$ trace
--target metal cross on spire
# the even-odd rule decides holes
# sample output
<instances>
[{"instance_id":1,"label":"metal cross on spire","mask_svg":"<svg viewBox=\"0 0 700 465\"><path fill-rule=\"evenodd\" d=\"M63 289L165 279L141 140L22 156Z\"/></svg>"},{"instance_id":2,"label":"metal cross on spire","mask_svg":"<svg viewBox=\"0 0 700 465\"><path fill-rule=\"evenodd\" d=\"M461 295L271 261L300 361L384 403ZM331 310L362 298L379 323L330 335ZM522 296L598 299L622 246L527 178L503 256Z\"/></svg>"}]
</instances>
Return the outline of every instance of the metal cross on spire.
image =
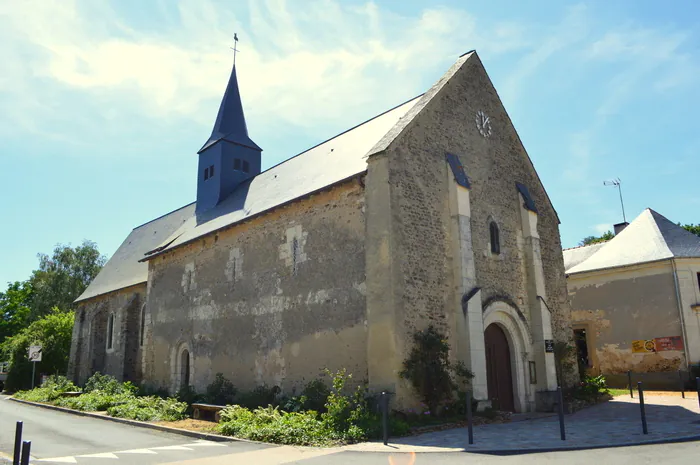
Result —
<instances>
[{"instance_id":1,"label":"metal cross on spire","mask_svg":"<svg viewBox=\"0 0 700 465\"><path fill-rule=\"evenodd\" d=\"M238 53L237 46L238 40L237 33L234 33L234 47L231 47L231 48L234 52L234 67L235 65L236 61L236 57L237 51Z\"/></svg>"}]
</instances>

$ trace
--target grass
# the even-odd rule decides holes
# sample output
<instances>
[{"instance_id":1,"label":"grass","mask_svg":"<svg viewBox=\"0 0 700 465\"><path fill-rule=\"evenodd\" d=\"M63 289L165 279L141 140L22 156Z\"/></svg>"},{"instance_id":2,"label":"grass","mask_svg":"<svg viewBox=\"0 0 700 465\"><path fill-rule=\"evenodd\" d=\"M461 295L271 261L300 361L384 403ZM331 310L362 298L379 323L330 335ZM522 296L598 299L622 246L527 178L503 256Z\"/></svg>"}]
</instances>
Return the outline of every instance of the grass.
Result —
<instances>
[{"instance_id":1,"label":"grass","mask_svg":"<svg viewBox=\"0 0 700 465\"><path fill-rule=\"evenodd\" d=\"M617 389L609 388L608 390L610 394L614 397L622 396L625 395L629 396L629 390L627 389Z\"/></svg>"}]
</instances>

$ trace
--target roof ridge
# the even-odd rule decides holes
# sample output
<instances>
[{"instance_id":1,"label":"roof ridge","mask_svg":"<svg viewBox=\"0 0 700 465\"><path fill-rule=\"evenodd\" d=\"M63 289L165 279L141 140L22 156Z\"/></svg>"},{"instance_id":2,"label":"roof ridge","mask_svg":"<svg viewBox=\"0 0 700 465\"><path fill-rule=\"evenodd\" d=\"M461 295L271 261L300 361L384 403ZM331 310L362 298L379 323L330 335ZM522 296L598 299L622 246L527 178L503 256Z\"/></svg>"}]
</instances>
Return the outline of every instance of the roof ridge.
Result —
<instances>
[{"instance_id":1,"label":"roof ridge","mask_svg":"<svg viewBox=\"0 0 700 465\"><path fill-rule=\"evenodd\" d=\"M601 241L588 244L571 247L562 249L563 251L570 250L578 249L592 246L607 243L611 241L613 239L609 239L607 240Z\"/></svg>"}]
</instances>

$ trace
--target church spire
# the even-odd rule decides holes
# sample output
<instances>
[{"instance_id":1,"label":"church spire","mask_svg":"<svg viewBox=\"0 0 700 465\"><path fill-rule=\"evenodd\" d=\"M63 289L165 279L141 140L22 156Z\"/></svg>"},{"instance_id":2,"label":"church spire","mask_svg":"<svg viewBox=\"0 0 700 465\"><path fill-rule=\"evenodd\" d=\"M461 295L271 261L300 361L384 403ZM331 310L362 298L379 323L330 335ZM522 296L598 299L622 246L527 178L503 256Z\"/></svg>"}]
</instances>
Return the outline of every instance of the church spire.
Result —
<instances>
[{"instance_id":1,"label":"church spire","mask_svg":"<svg viewBox=\"0 0 700 465\"><path fill-rule=\"evenodd\" d=\"M207 141L198 153L202 152L218 141L223 140L257 150L262 149L249 138L244 114L237 80L236 67L234 63L227 87L220 105L216 121L211 135Z\"/></svg>"},{"instance_id":2,"label":"church spire","mask_svg":"<svg viewBox=\"0 0 700 465\"><path fill-rule=\"evenodd\" d=\"M236 72L235 60L211 135L205 144L198 152L199 158L197 192L197 213L202 213L216 206L228 197L238 186L261 172L261 155L262 149L249 138L240 95ZM234 46L234 53L238 51ZM233 36L237 42L237 36Z\"/></svg>"}]
</instances>

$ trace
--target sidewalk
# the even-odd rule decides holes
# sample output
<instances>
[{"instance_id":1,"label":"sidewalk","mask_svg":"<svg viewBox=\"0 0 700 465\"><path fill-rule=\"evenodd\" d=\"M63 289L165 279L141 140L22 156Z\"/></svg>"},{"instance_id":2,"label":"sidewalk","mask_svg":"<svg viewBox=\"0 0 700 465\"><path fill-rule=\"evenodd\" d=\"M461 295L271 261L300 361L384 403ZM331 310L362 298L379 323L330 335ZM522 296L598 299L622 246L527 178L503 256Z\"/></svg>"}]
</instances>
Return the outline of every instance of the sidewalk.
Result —
<instances>
[{"instance_id":1,"label":"sidewalk","mask_svg":"<svg viewBox=\"0 0 700 465\"><path fill-rule=\"evenodd\" d=\"M560 450L617 446L696 439L700 441L700 409L695 393L690 393L694 397L684 399L672 396L644 395L649 435L643 435L638 398L631 399L627 396L616 397L612 401L594 406L565 417L566 441L560 439L558 416L529 420L512 423L483 425L474 427L474 444L469 446L467 428L459 428L390 440L389 447L377 442L356 444L344 447L343 450L386 452L431 452L468 451L482 452L489 451L521 451Z\"/></svg>"}]
</instances>

